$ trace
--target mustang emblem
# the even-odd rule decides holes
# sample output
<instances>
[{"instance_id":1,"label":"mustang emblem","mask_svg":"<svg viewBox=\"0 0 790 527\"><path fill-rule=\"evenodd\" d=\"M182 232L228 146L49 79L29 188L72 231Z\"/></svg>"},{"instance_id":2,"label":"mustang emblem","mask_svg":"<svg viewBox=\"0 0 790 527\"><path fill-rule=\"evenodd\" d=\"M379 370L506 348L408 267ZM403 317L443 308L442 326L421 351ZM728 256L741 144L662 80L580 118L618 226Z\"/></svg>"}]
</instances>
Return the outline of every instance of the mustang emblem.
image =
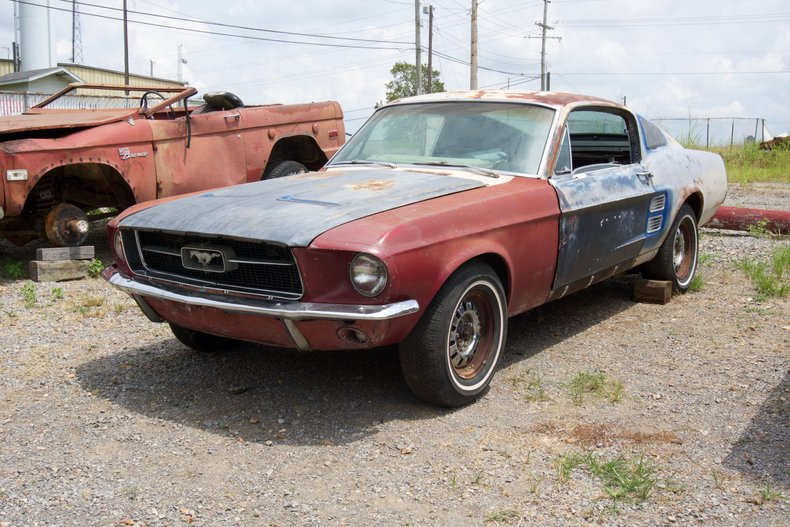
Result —
<instances>
[{"instance_id":1,"label":"mustang emblem","mask_svg":"<svg viewBox=\"0 0 790 527\"><path fill-rule=\"evenodd\" d=\"M200 265L206 266L210 264L212 260L218 257L221 257L221 253L216 252L212 252L193 250L189 250L189 254L190 258L197 261Z\"/></svg>"},{"instance_id":2,"label":"mustang emblem","mask_svg":"<svg viewBox=\"0 0 790 527\"><path fill-rule=\"evenodd\" d=\"M193 245L181 247L181 262L184 268L207 272L220 273L229 272L238 269L238 264L235 260L236 256L232 247L221 245Z\"/></svg>"}]
</instances>

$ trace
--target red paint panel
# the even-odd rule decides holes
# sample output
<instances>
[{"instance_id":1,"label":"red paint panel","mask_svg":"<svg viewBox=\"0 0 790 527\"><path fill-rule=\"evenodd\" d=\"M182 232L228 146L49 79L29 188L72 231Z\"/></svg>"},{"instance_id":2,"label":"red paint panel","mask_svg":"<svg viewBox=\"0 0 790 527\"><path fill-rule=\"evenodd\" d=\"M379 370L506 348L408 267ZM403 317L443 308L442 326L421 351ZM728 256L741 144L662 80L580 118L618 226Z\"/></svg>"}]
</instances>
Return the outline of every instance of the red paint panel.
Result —
<instances>
[{"instance_id":1,"label":"red paint panel","mask_svg":"<svg viewBox=\"0 0 790 527\"><path fill-rule=\"evenodd\" d=\"M556 267L559 210L555 190L543 179L515 178L508 183L480 188L414 204L349 223L321 235L311 244L311 249L331 249L375 254L384 259L390 271L391 285L376 301L384 303L413 298L424 309L447 278L462 265L472 259L485 255L493 255L503 263L508 276L504 277L509 298L509 311L511 315L543 303L548 297ZM361 302L358 297L342 301Z\"/></svg>"},{"instance_id":2,"label":"red paint panel","mask_svg":"<svg viewBox=\"0 0 790 527\"><path fill-rule=\"evenodd\" d=\"M281 321L273 318L225 312L214 308L194 306L152 298L145 299L158 314L169 322L185 327L212 334L269 345L292 348L294 344Z\"/></svg>"}]
</instances>

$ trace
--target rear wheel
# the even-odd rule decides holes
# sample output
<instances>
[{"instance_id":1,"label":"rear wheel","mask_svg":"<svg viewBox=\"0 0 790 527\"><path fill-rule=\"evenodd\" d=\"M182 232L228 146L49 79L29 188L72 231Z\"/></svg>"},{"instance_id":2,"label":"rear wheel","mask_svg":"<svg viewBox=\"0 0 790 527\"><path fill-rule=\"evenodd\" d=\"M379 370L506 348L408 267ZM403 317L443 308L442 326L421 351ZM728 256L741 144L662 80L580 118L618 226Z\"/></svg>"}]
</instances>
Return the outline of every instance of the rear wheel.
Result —
<instances>
[{"instance_id":1,"label":"rear wheel","mask_svg":"<svg viewBox=\"0 0 790 527\"><path fill-rule=\"evenodd\" d=\"M221 352L238 347L240 341L233 339L213 335L185 328L171 323L170 328L174 335L181 343L194 350L202 352L215 353Z\"/></svg>"},{"instance_id":2,"label":"rear wheel","mask_svg":"<svg viewBox=\"0 0 790 527\"><path fill-rule=\"evenodd\" d=\"M405 380L412 391L423 400L443 406L460 406L474 401L487 389L493 376L506 339L507 315L505 295L499 278L487 264L473 263L462 268L452 275L442 287L411 334L400 346L400 361Z\"/></svg>"},{"instance_id":3,"label":"rear wheel","mask_svg":"<svg viewBox=\"0 0 790 527\"><path fill-rule=\"evenodd\" d=\"M670 231L655 257L643 267L643 274L646 278L671 281L673 285L673 292L684 293L689 289L697 267L698 251L698 233L696 217L693 211L689 205L684 203L671 227Z\"/></svg>"},{"instance_id":4,"label":"rear wheel","mask_svg":"<svg viewBox=\"0 0 790 527\"><path fill-rule=\"evenodd\" d=\"M299 162L289 160L272 163L270 166L267 166L262 179L270 179L290 176L301 173L307 172L307 168Z\"/></svg>"}]
</instances>

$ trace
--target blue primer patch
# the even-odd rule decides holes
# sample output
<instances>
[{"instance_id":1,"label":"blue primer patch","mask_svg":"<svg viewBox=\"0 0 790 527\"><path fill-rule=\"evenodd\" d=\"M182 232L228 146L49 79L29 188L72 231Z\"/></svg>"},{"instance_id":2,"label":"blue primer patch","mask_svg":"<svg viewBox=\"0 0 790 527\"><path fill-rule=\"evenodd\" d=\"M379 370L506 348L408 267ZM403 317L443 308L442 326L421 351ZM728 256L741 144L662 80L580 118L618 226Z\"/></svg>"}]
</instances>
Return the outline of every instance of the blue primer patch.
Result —
<instances>
[{"instance_id":1,"label":"blue primer patch","mask_svg":"<svg viewBox=\"0 0 790 527\"><path fill-rule=\"evenodd\" d=\"M240 239L263 240L292 247L305 247L319 235L335 227L364 217L411 204L485 186L482 182L443 174L386 169L353 170L303 174L228 187L207 194L185 197L142 210L123 219L119 227L187 233L199 233L204 236L224 236Z\"/></svg>"}]
</instances>

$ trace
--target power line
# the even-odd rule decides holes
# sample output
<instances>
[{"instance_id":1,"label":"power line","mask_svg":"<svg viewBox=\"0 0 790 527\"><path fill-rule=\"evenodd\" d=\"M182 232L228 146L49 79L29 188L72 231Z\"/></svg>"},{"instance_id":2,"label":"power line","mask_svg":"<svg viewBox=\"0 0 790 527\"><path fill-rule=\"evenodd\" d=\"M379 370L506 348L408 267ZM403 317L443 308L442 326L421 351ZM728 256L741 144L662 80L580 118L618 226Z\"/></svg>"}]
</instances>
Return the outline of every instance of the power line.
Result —
<instances>
[{"instance_id":1,"label":"power line","mask_svg":"<svg viewBox=\"0 0 790 527\"><path fill-rule=\"evenodd\" d=\"M313 38L320 38L336 40L344 40L362 42L377 43L386 42L379 39L368 39L348 37L342 37L310 33L293 32L236 25L218 22L215 22L192 18L188 19L181 17L129 10L128 13L157 18L202 24L232 29L238 29L257 32L280 34L290 36L299 36ZM123 11L120 9L84 2L76 2L81 5L113 11ZM406 41L391 41L386 43L409 45L413 43ZM66 2L72 0L60 0Z\"/></svg>"},{"instance_id":2,"label":"power line","mask_svg":"<svg viewBox=\"0 0 790 527\"><path fill-rule=\"evenodd\" d=\"M245 35L179 27L170 25L153 23L134 20L127 21L134 24L195 33L216 36L221 36L245 39L250 40L313 46L323 47L361 49L384 50L398 50L402 49L401 47L387 46L373 46L320 42L312 42ZM30 5L58 11L69 11L68 9L45 5L23 0L16 0L17 3ZM121 18L93 13L82 12L86 16L110 20L121 21ZM387 43L387 41L371 41L376 42ZM325 38L317 35L316 38ZM397 44L400 42L392 42L392 44ZM154 16L164 16L162 15L151 15ZM406 43L412 45L412 43Z\"/></svg>"}]
</instances>

